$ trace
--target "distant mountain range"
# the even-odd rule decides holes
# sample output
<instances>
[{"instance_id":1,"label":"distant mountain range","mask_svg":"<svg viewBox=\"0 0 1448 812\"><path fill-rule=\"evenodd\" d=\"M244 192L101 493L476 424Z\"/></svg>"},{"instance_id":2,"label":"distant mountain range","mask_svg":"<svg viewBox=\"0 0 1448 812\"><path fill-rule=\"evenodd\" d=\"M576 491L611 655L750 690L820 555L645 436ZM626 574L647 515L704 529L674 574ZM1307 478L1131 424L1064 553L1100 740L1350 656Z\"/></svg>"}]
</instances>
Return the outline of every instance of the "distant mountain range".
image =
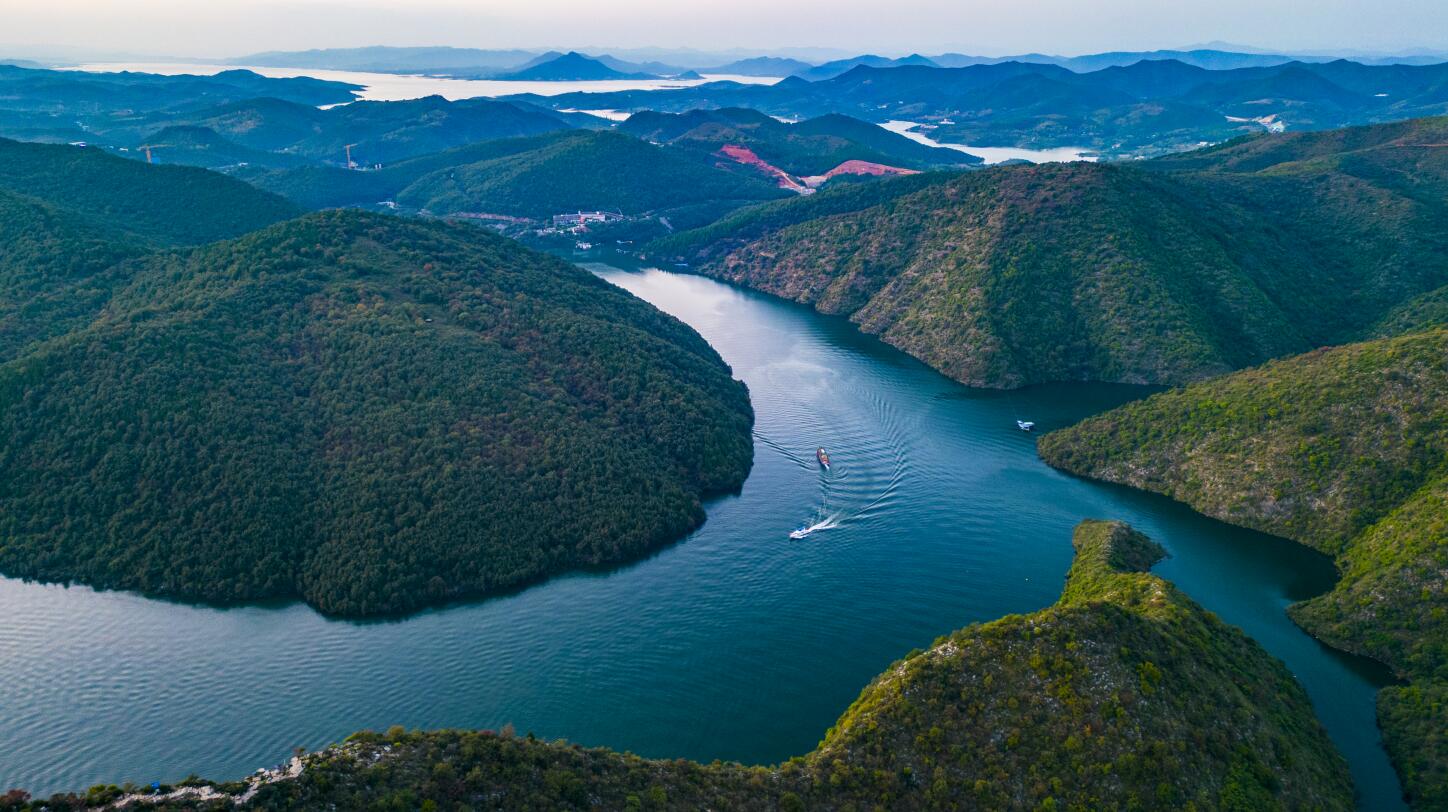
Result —
<instances>
[{"instance_id":1,"label":"distant mountain range","mask_svg":"<svg viewBox=\"0 0 1448 812\"><path fill-rule=\"evenodd\" d=\"M1155 155L1269 129L1319 129L1448 113L1448 64L1371 66L1342 60L1324 63L1291 62L1272 66L1212 70L1165 58L1082 73L1054 64L1006 62L946 68L912 65L881 67L858 64L834 78L812 81L794 76L771 86L718 82L671 90L509 97L554 108L681 112L699 108L745 107L792 120L838 112L874 122L905 120L933 128L928 135L941 143L1039 148L1068 147L1092 149L1109 156Z\"/></svg>"},{"instance_id":2,"label":"distant mountain range","mask_svg":"<svg viewBox=\"0 0 1448 812\"><path fill-rule=\"evenodd\" d=\"M984 56L953 53L891 57L869 54L842 56L821 61L793 52L730 58L723 54L665 49L615 50L613 57L582 48L572 51L602 62L618 72L673 76L692 69L702 74L727 74L783 77L796 75L813 80L832 78L860 65L883 67L906 65L954 67L1011 62L1057 65L1081 73L1148 60L1172 59L1198 67L1217 70L1247 67L1266 67L1293 62L1327 62L1342 58L1375 65L1407 64L1420 65L1448 61L1448 53L1419 52L1400 54L1343 53L1337 54L1301 54L1268 51L1223 43L1211 43L1191 48L1109 52L1072 56L1031 53L1001 56ZM495 50L440 47L377 47L326 49L292 52L267 52L228 59L228 64L391 72L421 72L481 76L523 70L537 63L564 55L563 51Z\"/></svg>"},{"instance_id":3,"label":"distant mountain range","mask_svg":"<svg viewBox=\"0 0 1448 812\"><path fill-rule=\"evenodd\" d=\"M51 142L83 141L123 149L159 144L175 161L220 168L245 163L282 168L304 161L342 164L349 143L358 164L387 163L488 139L529 135L560 129L609 127L602 119L569 111L601 109L679 113L700 109L743 108L794 122L837 114L876 124L903 120L920 134L943 144L1040 149L1069 147L1109 157L1150 157L1269 129L1308 130L1448 114L1448 64L1371 66L1345 61L1209 70L1170 58L1080 73L1055 64L1012 62L945 68L889 60L888 68L859 63L834 78L811 81L795 76L769 86L715 81L673 89L519 96L451 102L438 98L336 105L355 100L356 85L305 78L271 79L240 69L209 76L83 73L0 66L0 136ZM544 59L508 76L531 79L619 79L654 75L622 73L602 60L571 53ZM161 134L175 126L213 129L222 141L191 129Z\"/></svg>"}]
</instances>

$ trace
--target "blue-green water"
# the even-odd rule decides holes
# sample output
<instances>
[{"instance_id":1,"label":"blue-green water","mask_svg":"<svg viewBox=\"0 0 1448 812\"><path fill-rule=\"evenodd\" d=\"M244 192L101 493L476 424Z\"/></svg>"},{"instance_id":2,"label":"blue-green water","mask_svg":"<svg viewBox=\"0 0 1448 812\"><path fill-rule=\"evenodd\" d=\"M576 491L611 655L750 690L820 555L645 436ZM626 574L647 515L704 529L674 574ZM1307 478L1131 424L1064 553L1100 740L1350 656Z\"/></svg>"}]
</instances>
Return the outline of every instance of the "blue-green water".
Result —
<instances>
[{"instance_id":1,"label":"blue-green water","mask_svg":"<svg viewBox=\"0 0 1448 812\"><path fill-rule=\"evenodd\" d=\"M504 597L375 624L328 620L302 605L221 609L151 600L132 595L0 579L0 784L47 792L98 782L176 780L191 772L226 779L281 761L293 746L319 747L364 727L502 727L645 754L768 763L807 751L870 679L896 658L959 626L1054 603L1071 557L1070 530L1084 517L1124 518L1161 541L1173 555L1157 570L1285 660L1306 688L1353 771L1365 809L1401 808L1397 781L1380 746L1372 704L1383 670L1324 648L1294 627L1282 612L1288 603L1329 589L1335 576L1330 561L1297 545L1209 520L1164 499L1067 477L1043 465L1014 420L1031 419L1047 431L1145 393L1141 388L1075 385L1002 393L964 389L835 318L695 277L594 267L595 271L696 327L749 386L757 414L755 467L741 494L711 503L707 525L687 539L645 560L608 572L568 576ZM827 519L835 526L799 542L787 539L789 529ZM824 475L813 460L818 444L831 450L835 469Z\"/></svg>"}]
</instances>

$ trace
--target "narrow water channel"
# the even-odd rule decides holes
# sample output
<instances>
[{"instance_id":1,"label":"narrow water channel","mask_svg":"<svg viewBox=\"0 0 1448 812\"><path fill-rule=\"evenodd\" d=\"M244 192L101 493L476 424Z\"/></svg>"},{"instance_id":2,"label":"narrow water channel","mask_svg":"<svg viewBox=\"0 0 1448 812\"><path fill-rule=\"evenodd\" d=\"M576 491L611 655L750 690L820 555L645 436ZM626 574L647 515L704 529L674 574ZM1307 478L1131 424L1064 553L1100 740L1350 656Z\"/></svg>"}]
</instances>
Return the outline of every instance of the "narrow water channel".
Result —
<instances>
[{"instance_id":1,"label":"narrow water channel","mask_svg":"<svg viewBox=\"0 0 1448 812\"><path fill-rule=\"evenodd\" d=\"M144 599L135 595L0 579L0 783L43 793L106 781L176 780L191 772L228 779L283 759L292 746L318 747L369 726L500 728L659 756L769 763L808 751L871 678L900 656L957 627L1054 603L1071 557L1070 530L1083 517L1126 519L1163 543L1172 554L1157 570L1283 659L1304 684L1335 741L1350 761L1364 809L1401 809L1397 781L1380 746L1372 703L1384 670L1327 649L1298 631L1281 611L1288 603L1329 589L1335 575L1330 561L1297 545L1206 519L1168 500L1070 478L1043 465L1014 421L1028 418L1047 431L1144 394L1143 388L1099 385L1049 386L1012 393L966 390L834 317L693 276L595 266L590 269L692 325L714 345L749 387L757 415L755 467L741 494L712 502L707 524L687 539L645 560L607 572L571 575L501 598L431 611L399 621L360 623L325 619L300 604L223 609ZM789 540L789 530L816 522L827 525L801 541ZM817 446L828 447L834 465L826 474L813 458Z\"/></svg>"}]
</instances>

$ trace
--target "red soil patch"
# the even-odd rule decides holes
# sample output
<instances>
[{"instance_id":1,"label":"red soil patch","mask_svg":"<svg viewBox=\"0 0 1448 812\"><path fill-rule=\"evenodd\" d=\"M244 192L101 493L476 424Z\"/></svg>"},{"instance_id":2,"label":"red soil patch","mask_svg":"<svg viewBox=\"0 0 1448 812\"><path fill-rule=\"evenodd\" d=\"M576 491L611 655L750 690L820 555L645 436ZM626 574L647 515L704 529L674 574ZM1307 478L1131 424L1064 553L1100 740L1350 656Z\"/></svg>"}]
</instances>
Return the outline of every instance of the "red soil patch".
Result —
<instances>
[{"instance_id":1,"label":"red soil patch","mask_svg":"<svg viewBox=\"0 0 1448 812\"><path fill-rule=\"evenodd\" d=\"M808 193L809 188L783 170L765 161L750 149L740 145L724 145L718 153L736 162L753 167L775 179L778 186L801 193Z\"/></svg>"}]
</instances>

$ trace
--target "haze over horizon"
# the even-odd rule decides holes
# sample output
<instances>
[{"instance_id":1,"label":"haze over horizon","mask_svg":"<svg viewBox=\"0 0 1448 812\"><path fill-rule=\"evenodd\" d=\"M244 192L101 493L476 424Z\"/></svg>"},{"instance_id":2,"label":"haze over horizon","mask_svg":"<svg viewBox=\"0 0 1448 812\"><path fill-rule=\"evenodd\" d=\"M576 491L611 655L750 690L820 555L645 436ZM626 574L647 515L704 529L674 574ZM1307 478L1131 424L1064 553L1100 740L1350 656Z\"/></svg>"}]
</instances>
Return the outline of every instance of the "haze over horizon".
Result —
<instances>
[{"instance_id":1,"label":"haze over horizon","mask_svg":"<svg viewBox=\"0 0 1448 812\"><path fill-rule=\"evenodd\" d=\"M215 0L203 8L185 0L139 0L122 5L94 0L54 0L45 4L0 0L8 28L0 38L0 56L108 53L198 58L239 56L260 51L385 45L539 49L551 47L597 49L691 48L700 50L804 54L960 52L993 56L1030 52L1072 55L1107 51L1171 49L1207 42L1239 43L1250 48L1288 53L1391 53L1448 50L1448 4L1426 0L1383 0L1370 6L1357 0L1323 0L1307 16L1290 0L1226 0L1189 9L1147 0L1108 0L1088 10L1072 0L1038 0L1025 9L1007 0L900 0L881 16L878 5L857 0L801 0L785 7L762 0L708 0L685 4L643 0L615 0L607 5L567 0L504 0L479 8L465 0L262 0Z\"/></svg>"}]
</instances>

